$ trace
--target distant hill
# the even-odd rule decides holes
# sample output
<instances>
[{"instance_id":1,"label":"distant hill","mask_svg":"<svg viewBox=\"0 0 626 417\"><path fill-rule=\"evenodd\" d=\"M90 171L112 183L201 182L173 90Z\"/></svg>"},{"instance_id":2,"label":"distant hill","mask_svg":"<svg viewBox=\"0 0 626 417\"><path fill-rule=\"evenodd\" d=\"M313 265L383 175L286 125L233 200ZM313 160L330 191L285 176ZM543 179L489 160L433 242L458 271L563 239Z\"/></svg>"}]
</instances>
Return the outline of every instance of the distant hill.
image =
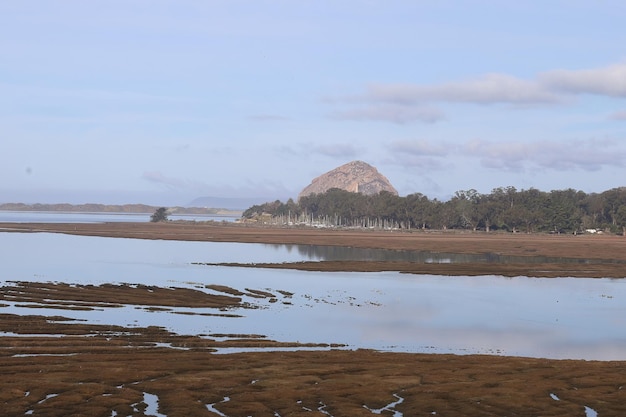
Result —
<instances>
[{"instance_id":1,"label":"distant hill","mask_svg":"<svg viewBox=\"0 0 626 417\"><path fill-rule=\"evenodd\" d=\"M397 190L391 184L387 178L378 172L376 168L362 161L352 161L328 172L312 180L311 184L304 188L299 195L298 198L315 193L316 194L322 194L332 188L336 188L351 192L361 193L367 195L374 195L379 193L384 190L398 196Z\"/></svg>"},{"instance_id":2,"label":"distant hill","mask_svg":"<svg viewBox=\"0 0 626 417\"><path fill-rule=\"evenodd\" d=\"M9 211L30 211L53 212L71 212L94 213L128 213L153 214L158 207L149 205L139 204L111 205L89 203L75 205L66 203L52 204L44 204L38 203L34 204L14 203L5 203L0 205L0 210ZM241 211L224 208L194 207L169 207L168 211L173 214L217 215L229 215L236 216L240 215Z\"/></svg>"},{"instance_id":3,"label":"distant hill","mask_svg":"<svg viewBox=\"0 0 626 417\"><path fill-rule=\"evenodd\" d=\"M13 211L47 211L52 212L56 211L69 212L113 213L151 213L156 209L150 205L139 204L113 205L99 204L94 203L82 204L56 203L52 204L42 203L29 204L19 203L5 203L0 205L0 210Z\"/></svg>"}]
</instances>

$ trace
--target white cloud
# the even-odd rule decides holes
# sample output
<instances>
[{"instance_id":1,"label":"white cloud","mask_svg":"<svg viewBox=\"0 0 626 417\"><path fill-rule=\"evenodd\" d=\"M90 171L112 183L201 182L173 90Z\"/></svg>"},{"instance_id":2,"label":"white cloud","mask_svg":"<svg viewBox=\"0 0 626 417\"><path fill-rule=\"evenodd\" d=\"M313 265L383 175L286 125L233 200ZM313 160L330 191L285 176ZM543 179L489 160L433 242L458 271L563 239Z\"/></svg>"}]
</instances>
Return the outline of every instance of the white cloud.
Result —
<instances>
[{"instance_id":1,"label":"white cloud","mask_svg":"<svg viewBox=\"0 0 626 417\"><path fill-rule=\"evenodd\" d=\"M266 122L277 121L289 121L290 119L291 118L285 116L273 114L255 114L257 115L252 115L248 117L248 119L256 121Z\"/></svg>"},{"instance_id":2,"label":"white cloud","mask_svg":"<svg viewBox=\"0 0 626 417\"><path fill-rule=\"evenodd\" d=\"M172 192L189 193L198 193L203 194L209 191L214 187L205 182L191 179L166 176L161 171L144 171L141 177L142 179L161 186L167 190Z\"/></svg>"},{"instance_id":3,"label":"white cloud","mask_svg":"<svg viewBox=\"0 0 626 417\"><path fill-rule=\"evenodd\" d=\"M466 80L445 82L438 84L392 83L373 83L365 87L364 93L349 96L332 98L325 101L335 104L343 104L353 106L357 103L365 106L334 112L333 117L340 120L372 120L385 121L401 124L418 121L432 123L444 118L443 112L431 106L435 103L461 103L491 105L504 104L513 105L517 107L567 103L573 95L590 94L612 97L626 97L626 64L617 64L605 67L581 70L556 70L543 72L530 79L523 79L508 74L490 73ZM616 120L625 120L626 116L622 111L610 117Z\"/></svg>"},{"instance_id":4,"label":"white cloud","mask_svg":"<svg viewBox=\"0 0 626 417\"><path fill-rule=\"evenodd\" d=\"M457 145L425 140L393 142L389 148L393 160L405 167L432 170L446 169L448 158L462 158L477 161L486 168L511 172L558 171L597 171L605 167L626 167L626 151L618 141L592 139L590 140L511 142L500 142L481 140L470 140Z\"/></svg>"},{"instance_id":5,"label":"white cloud","mask_svg":"<svg viewBox=\"0 0 626 417\"><path fill-rule=\"evenodd\" d=\"M168 177L158 171L147 171L142 174L141 178L150 182L157 184L162 185L170 189L178 189L187 187L187 181L178 178Z\"/></svg>"},{"instance_id":6,"label":"white cloud","mask_svg":"<svg viewBox=\"0 0 626 417\"><path fill-rule=\"evenodd\" d=\"M444 156L454 150L456 146L450 143L437 142L425 140L398 140L400 141L395 141L390 144L390 149L394 152L414 155L417 156Z\"/></svg>"},{"instance_id":7,"label":"white cloud","mask_svg":"<svg viewBox=\"0 0 626 417\"><path fill-rule=\"evenodd\" d=\"M555 91L573 94L593 94L614 97L626 97L626 64L616 64L607 67L582 70L558 70L546 72L539 75L539 80L545 87Z\"/></svg>"},{"instance_id":8,"label":"white cloud","mask_svg":"<svg viewBox=\"0 0 626 417\"><path fill-rule=\"evenodd\" d=\"M311 151L317 153L324 155L333 157L348 158L353 158L359 154L358 150L351 144L342 144L338 143L336 144L322 145L312 148Z\"/></svg>"},{"instance_id":9,"label":"white cloud","mask_svg":"<svg viewBox=\"0 0 626 417\"><path fill-rule=\"evenodd\" d=\"M421 139L415 140L398 140L391 143L388 148L392 155L391 159L391 163L409 168L413 171L418 172L422 175L434 171L440 171L449 167L446 157L455 154L457 146L450 143L439 142Z\"/></svg>"},{"instance_id":10,"label":"white cloud","mask_svg":"<svg viewBox=\"0 0 626 417\"><path fill-rule=\"evenodd\" d=\"M391 160L393 164L396 164L409 168L414 172L418 173L421 175L435 171L441 171L451 168L444 158L424 156L407 153L396 153Z\"/></svg>"},{"instance_id":11,"label":"white cloud","mask_svg":"<svg viewBox=\"0 0 626 417\"><path fill-rule=\"evenodd\" d=\"M539 104L560 102L561 97L557 94L544 88L536 82L521 79L505 74L487 74L479 78L465 81L453 82L435 85L395 84L375 84L368 87L363 99L376 102L388 102L410 104L428 102L465 102L483 104L508 103L513 104Z\"/></svg>"},{"instance_id":12,"label":"white cloud","mask_svg":"<svg viewBox=\"0 0 626 417\"><path fill-rule=\"evenodd\" d=\"M387 104L383 105L377 105L342 111L337 111L331 115L332 118L340 120L362 120L385 121L400 124L404 124L419 121L427 123L434 123L440 120L444 117L443 113L437 109L426 107L415 107L400 105L392 105Z\"/></svg>"},{"instance_id":13,"label":"white cloud","mask_svg":"<svg viewBox=\"0 0 626 417\"><path fill-rule=\"evenodd\" d=\"M281 183L276 181L262 180L256 181L248 180L244 184L236 185L220 183L210 184L202 181L165 176L161 171L145 171L140 178L163 187L170 194L186 195L190 198L205 196L260 198L267 198L266 202L276 198L288 198L294 194L293 190L289 190Z\"/></svg>"},{"instance_id":14,"label":"white cloud","mask_svg":"<svg viewBox=\"0 0 626 417\"><path fill-rule=\"evenodd\" d=\"M285 145L275 148L276 153L282 158L293 159L294 157L301 158L308 158L314 154L343 159L348 158L355 158L362 154L362 148L356 146L351 143L345 143L336 142L332 143L319 144L305 143L298 143L287 145Z\"/></svg>"},{"instance_id":15,"label":"white cloud","mask_svg":"<svg viewBox=\"0 0 626 417\"><path fill-rule=\"evenodd\" d=\"M538 168L547 170L568 171L582 170L587 171L596 171L605 166L624 166L624 157L626 157L626 150L619 147L617 142L608 140L593 140L513 142L470 141L463 148L463 153L467 156L480 158L482 164L487 167L512 171L524 171Z\"/></svg>"},{"instance_id":16,"label":"white cloud","mask_svg":"<svg viewBox=\"0 0 626 417\"><path fill-rule=\"evenodd\" d=\"M612 120L625 121L626 121L626 110L622 110L624 111L619 111L612 114L608 117Z\"/></svg>"}]
</instances>

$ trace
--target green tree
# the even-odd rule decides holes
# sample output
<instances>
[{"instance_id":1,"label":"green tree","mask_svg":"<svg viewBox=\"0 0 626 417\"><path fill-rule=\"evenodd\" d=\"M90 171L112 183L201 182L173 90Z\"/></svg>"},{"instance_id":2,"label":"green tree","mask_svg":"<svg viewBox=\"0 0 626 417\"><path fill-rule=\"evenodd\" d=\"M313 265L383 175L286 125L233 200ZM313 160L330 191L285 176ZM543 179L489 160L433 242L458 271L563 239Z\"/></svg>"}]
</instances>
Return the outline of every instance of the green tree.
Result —
<instances>
[{"instance_id":1,"label":"green tree","mask_svg":"<svg viewBox=\"0 0 626 417\"><path fill-rule=\"evenodd\" d=\"M621 226L622 230L622 235L626 237L626 205L621 205L623 206L620 206L615 215L616 219L617 226Z\"/></svg>"},{"instance_id":2,"label":"green tree","mask_svg":"<svg viewBox=\"0 0 626 417\"><path fill-rule=\"evenodd\" d=\"M587 195L580 203L580 205L582 216L582 228L585 229L600 228L604 219L603 214L605 201L601 194L593 193Z\"/></svg>"},{"instance_id":3,"label":"green tree","mask_svg":"<svg viewBox=\"0 0 626 417\"><path fill-rule=\"evenodd\" d=\"M622 206L626 205L626 187L619 187L603 192L602 195L604 202L604 215L605 219L612 229L615 229L618 225L618 212Z\"/></svg>"},{"instance_id":4,"label":"green tree","mask_svg":"<svg viewBox=\"0 0 626 417\"><path fill-rule=\"evenodd\" d=\"M481 200L481 196L474 188L469 190L463 190L457 191L451 201L451 202L456 210L460 221L460 225L465 228L470 228L475 232L479 223L482 219L482 214L479 208L479 201Z\"/></svg>"},{"instance_id":5,"label":"green tree","mask_svg":"<svg viewBox=\"0 0 626 417\"><path fill-rule=\"evenodd\" d=\"M159 207L151 216L150 222L163 222L168 220L168 217L167 208L163 207Z\"/></svg>"},{"instance_id":6,"label":"green tree","mask_svg":"<svg viewBox=\"0 0 626 417\"><path fill-rule=\"evenodd\" d=\"M582 223L581 214L579 207L579 201L583 200L585 195L578 192L572 189L554 190L549 193L546 202L545 226L555 233L572 232L577 232L580 228Z\"/></svg>"},{"instance_id":7,"label":"green tree","mask_svg":"<svg viewBox=\"0 0 626 417\"><path fill-rule=\"evenodd\" d=\"M405 197L405 216L412 225L422 229L426 229L427 225L431 220L433 203L429 201L428 197L420 193L414 193Z\"/></svg>"},{"instance_id":8,"label":"green tree","mask_svg":"<svg viewBox=\"0 0 626 417\"><path fill-rule=\"evenodd\" d=\"M454 208L454 203L451 199L445 202L438 201L436 198L433 202L433 223L439 228L445 230L453 228L460 224L460 218L455 207Z\"/></svg>"},{"instance_id":9,"label":"green tree","mask_svg":"<svg viewBox=\"0 0 626 417\"><path fill-rule=\"evenodd\" d=\"M479 201L478 208L479 217L482 218L482 222L485 228L485 232L490 232L492 227L501 216L503 210L502 205L499 201L490 194L481 196Z\"/></svg>"}]
</instances>

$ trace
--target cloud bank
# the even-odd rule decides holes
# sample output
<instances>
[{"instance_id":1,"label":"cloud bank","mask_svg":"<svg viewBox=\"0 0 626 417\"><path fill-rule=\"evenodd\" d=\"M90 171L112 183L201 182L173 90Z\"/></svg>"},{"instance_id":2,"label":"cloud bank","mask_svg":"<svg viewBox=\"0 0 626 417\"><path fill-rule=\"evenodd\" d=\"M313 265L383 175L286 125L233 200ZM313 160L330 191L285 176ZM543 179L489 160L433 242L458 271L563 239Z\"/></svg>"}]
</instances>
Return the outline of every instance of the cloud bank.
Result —
<instances>
[{"instance_id":1,"label":"cloud bank","mask_svg":"<svg viewBox=\"0 0 626 417\"><path fill-rule=\"evenodd\" d=\"M513 104L539 104L560 102L559 95L545 88L536 82L521 79L504 74L487 74L479 78L463 81L446 83L438 85L388 84L375 84L368 87L363 99L367 101L382 102L390 102L402 104L409 104L433 102L452 102L486 104L508 103Z\"/></svg>"},{"instance_id":2,"label":"cloud bank","mask_svg":"<svg viewBox=\"0 0 626 417\"><path fill-rule=\"evenodd\" d=\"M389 148L394 160L408 168L432 169L445 169L449 165L448 160L461 158L477 161L484 167L495 170L512 172L549 171L583 171L588 172L597 171L607 167L626 167L626 149L617 141L592 139L590 140L507 142L499 142L483 140L470 140L460 143L441 142L422 140L393 142Z\"/></svg>"},{"instance_id":3,"label":"cloud bank","mask_svg":"<svg viewBox=\"0 0 626 417\"><path fill-rule=\"evenodd\" d=\"M398 105L393 105L386 104L382 105L377 105L342 111L338 111L332 114L331 117L338 120L354 120L358 121L365 120L386 121L398 124L404 124L417 121L428 123L434 123L440 120L444 117L442 112L436 109L428 107L413 107Z\"/></svg>"},{"instance_id":4,"label":"cloud bank","mask_svg":"<svg viewBox=\"0 0 626 417\"><path fill-rule=\"evenodd\" d=\"M624 111L619 111L612 114L611 114L609 118L612 120L625 121L626 121L626 110L622 110Z\"/></svg>"},{"instance_id":5,"label":"cloud bank","mask_svg":"<svg viewBox=\"0 0 626 417\"><path fill-rule=\"evenodd\" d=\"M605 67L581 70L553 70L540 73L530 79L525 79L506 74L491 73L460 81L453 81L437 84L391 83L373 83L365 87L363 93L327 100L332 103L350 107L331 113L331 117L338 120L383 121L399 124L405 124L415 122L434 123L445 119L445 112L434 107L435 104L456 103L482 105L507 105L517 107L531 107L571 103L574 97L587 94L615 98L626 97L626 64L616 64ZM611 118L620 120L624 118L623 113L615 113Z\"/></svg>"},{"instance_id":6,"label":"cloud bank","mask_svg":"<svg viewBox=\"0 0 626 417\"><path fill-rule=\"evenodd\" d=\"M612 97L626 97L626 64L616 64L604 68L600 68L583 70L560 70L550 71L539 75L538 79L539 83L552 90L568 94L591 94Z\"/></svg>"}]
</instances>

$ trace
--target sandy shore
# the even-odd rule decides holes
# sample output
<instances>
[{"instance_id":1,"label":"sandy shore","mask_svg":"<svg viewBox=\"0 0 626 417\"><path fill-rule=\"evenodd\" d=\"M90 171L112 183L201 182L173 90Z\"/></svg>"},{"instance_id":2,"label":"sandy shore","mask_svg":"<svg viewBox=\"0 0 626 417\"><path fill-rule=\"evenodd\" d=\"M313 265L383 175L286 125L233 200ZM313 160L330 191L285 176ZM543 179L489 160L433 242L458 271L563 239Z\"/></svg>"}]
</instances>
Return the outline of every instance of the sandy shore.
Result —
<instances>
[{"instance_id":1,"label":"sandy shore","mask_svg":"<svg viewBox=\"0 0 626 417\"><path fill-rule=\"evenodd\" d=\"M585 416L587 406L602 416L626 416L626 362L533 359L482 355L452 355L385 353L364 350L346 351L320 340L323 351L270 351L279 345L258 335L232 335L232 341L214 341L207 338L172 334L159 327L125 328L76 322L63 318L63 308L96 308L117 303L130 303L140 306L154 306L156 296L165 309L169 306L207 306L219 313L221 307L240 306L239 289L215 287L222 295L210 296L198 291L101 285L96 287L67 286L61 283L24 283L3 287L1 296L24 303L48 303L54 291L59 316L25 316L0 313L0 408L5 416L42 415L48 416L91 415L157 415L152 403L158 399L158 413L169 416L304 416L317 415L350 416L392 415L395 410L405 416ZM610 263L626 260L626 240L616 236L557 236L337 231L300 229L274 229L239 226L171 223L163 224L0 224L3 230L67 233L85 235L164 239L334 245L376 248L422 250L457 253L494 253L519 256L539 255L595 260L581 276L602 276L612 270L616 276L624 276L623 265ZM515 265L516 270L501 264L432 265L430 273L455 274L491 273L528 275L537 265ZM336 263L289 265L285 266L334 270L371 270L408 268L407 272L425 272L425 266L366 262ZM260 346L268 351L222 355L211 353L221 346ZM569 268L567 275L582 269L559 263L540 267Z\"/></svg>"}]
</instances>

